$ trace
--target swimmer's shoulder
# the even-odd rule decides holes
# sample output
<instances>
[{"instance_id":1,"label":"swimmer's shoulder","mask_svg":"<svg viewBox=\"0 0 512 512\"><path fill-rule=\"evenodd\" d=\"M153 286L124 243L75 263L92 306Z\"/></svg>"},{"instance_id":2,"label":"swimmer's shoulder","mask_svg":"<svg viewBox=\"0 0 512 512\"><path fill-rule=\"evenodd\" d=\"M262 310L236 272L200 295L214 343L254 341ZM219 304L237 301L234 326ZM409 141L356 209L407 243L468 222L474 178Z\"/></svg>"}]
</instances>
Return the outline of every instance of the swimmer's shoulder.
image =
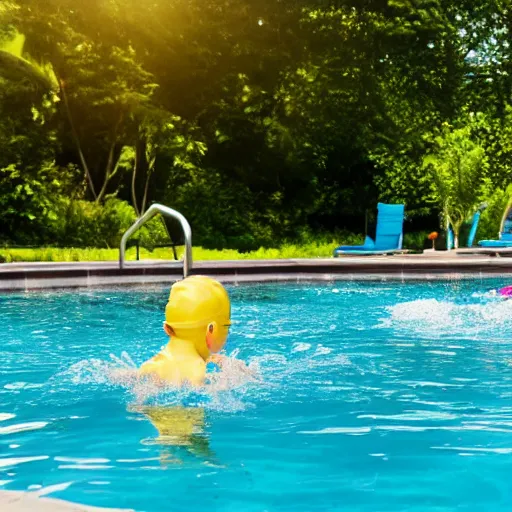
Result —
<instances>
[{"instance_id":1,"label":"swimmer's shoulder","mask_svg":"<svg viewBox=\"0 0 512 512\"><path fill-rule=\"evenodd\" d=\"M201 386L204 382L206 375L207 369L207 365L205 361L201 359L197 359L188 363L183 369L182 375L186 381L195 386Z\"/></svg>"},{"instance_id":2,"label":"swimmer's shoulder","mask_svg":"<svg viewBox=\"0 0 512 512\"><path fill-rule=\"evenodd\" d=\"M158 353L154 356L142 364L138 371L140 375L156 374L160 377L163 377L163 373L165 373L165 369L174 366L174 362L171 356L166 354L163 351Z\"/></svg>"},{"instance_id":3,"label":"swimmer's shoulder","mask_svg":"<svg viewBox=\"0 0 512 512\"><path fill-rule=\"evenodd\" d=\"M170 382L179 385L183 384L187 382L192 385L199 386L204 383L206 372L206 362L199 358L187 360L176 360L173 356L162 351L141 365L138 372L142 376L154 376L165 382Z\"/></svg>"}]
</instances>

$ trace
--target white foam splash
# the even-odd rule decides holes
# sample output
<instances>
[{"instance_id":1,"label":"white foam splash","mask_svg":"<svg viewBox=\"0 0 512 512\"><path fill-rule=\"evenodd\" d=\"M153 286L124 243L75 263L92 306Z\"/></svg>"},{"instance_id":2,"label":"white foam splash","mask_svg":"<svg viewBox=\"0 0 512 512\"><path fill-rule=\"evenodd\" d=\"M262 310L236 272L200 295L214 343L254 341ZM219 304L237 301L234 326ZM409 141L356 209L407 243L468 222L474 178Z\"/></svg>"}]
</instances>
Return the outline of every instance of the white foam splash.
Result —
<instances>
[{"instance_id":1,"label":"white foam splash","mask_svg":"<svg viewBox=\"0 0 512 512\"><path fill-rule=\"evenodd\" d=\"M317 347L314 355L318 356L319 355L327 355L331 353L332 351L332 349L322 346L324 345L319 344Z\"/></svg>"},{"instance_id":2,"label":"white foam splash","mask_svg":"<svg viewBox=\"0 0 512 512\"><path fill-rule=\"evenodd\" d=\"M130 368L134 368L132 369L138 368L136 364L127 352L123 351L120 358L113 354L110 354L111 359L121 367Z\"/></svg>"},{"instance_id":3,"label":"white foam splash","mask_svg":"<svg viewBox=\"0 0 512 512\"><path fill-rule=\"evenodd\" d=\"M249 402L244 399L249 385L254 382L261 382L261 369L258 361L254 360L247 365L238 360L239 349L234 349L223 363L221 371L207 374L207 380L204 386L198 388L186 386L178 388L172 385L164 385L146 377L141 378L136 371L137 365L127 352L122 352L120 356L110 353L110 361L95 359L86 359L75 364L66 370L59 373L50 379L50 384L57 384L61 389L63 382L75 386L87 386L94 385L124 388L136 404L167 405L171 406L176 405L190 404L220 411L240 411L252 406Z\"/></svg>"},{"instance_id":4,"label":"white foam splash","mask_svg":"<svg viewBox=\"0 0 512 512\"><path fill-rule=\"evenodd\" d=\"M415 301L400 303L388 308L391 314L391 320L394 322L420 322L433 323L445 325L450 325L453 321L453 312L455 308L454 304L447 302L442 302L435 299L421 299Z\"/></svg>"},{"instance_id":5,"label":"white foam splash","mask_svg":"<svg viewBox=\"0 0 512 512\"><path fill-rule=\"evenodd\" d=\"M311 348L311 344L302 342L298 343L295 343L292 349L292 352L301 352L309 350Z\"/></svg>"},{"instance_id":6,"label":"white foam splash","mask_svg":"<svg viewBox=\"0 0 512 512\"><path fill-rule=\"evenodd\" d=\"M455 330L462 334L472 334L486 332L492 333L491 339L496 339L496 325L502 326L502 331L498 333L498 337L506 333L507 328L512 329L512 301L492 300L481 303L466 303L462 304L434 299L420 299L401 303L388 307L389 317L382 319L380 326L427 332L431 336L442 334Z\"/></svg>"},{"instance_id":7,"label":"white foam splash","mask_svg":"<svg viewBox=\"0 0 512 512\"><path fill-rule=\"evenodd\" d=\"M74 364L66 370L56 375L50 380L62 382L68 381L75 385L102 384L111 384L109 375L112 370L120 367L107 361L96 359L87 359Z\"/></svg>"}]
</instances>

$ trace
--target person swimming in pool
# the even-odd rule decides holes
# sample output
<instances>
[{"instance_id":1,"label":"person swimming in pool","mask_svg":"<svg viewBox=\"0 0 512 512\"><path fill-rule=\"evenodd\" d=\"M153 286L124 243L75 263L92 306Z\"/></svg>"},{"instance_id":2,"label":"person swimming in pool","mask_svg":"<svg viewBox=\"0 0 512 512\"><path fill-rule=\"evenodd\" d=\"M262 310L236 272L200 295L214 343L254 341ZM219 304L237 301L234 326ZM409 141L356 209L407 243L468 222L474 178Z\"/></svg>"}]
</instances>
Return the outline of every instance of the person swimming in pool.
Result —
<instances>
[{"instance_id":1,"label":"person swimming in pool","mask_svg":"<svg viewBox=\"0 0 512 512\"><path fill-rule=\"evenodd\" d=\"M174 284L171 289L169 300L165 309L164 331L171 338L162 351L144 363L139 370L139 375L148 376L159 382L180 386L187 383L194 386L198 386L204 383L209 361L221 367L225 358L217 354L224 346L227 340L230 326L231 306L227 291L218 281L204 276L192 276Z\"/></svg>"},{"instance_id":2,"label":"person swimming in pool","mask_svg":"<svg viewBox=\"0 0 512 512\"><path fill-rule=\"evenodd\" d=\"M227 366L245 374L251 374L249 368L241 361L219 354L227 341L231 319L231 306L228 294L222 284L211 278L203 276L191 276L175 283L171 288L169 299L165 309L164 331L169 337L169 342L160 352L142 364L139 369L128 373L122 370L116 373L115 377L131 377L149 379L155 384L164 386L170 384L179 387L185 385L200 386L205 383L207 371L213 363L220 371Z\"/></svg>"},{"instance_id":3,"label":"person swimming in pool","mask_svg":"<svg viewBox=\"0 0 512 512\"><path fill-rule=\"evenodd\" d=\"M124 383L135 384L134 390L137 390L137 384L148 380L158 388L169 385L179 387L186 385L198 387L208 383L207 374L210 366L215 365L221 371L216 375L222 378L211 389L220 390L248 380L253 380L255 376L251 369L242 361L219 354L227 341L231 319L231 305L227 291L218 281L204 276L193 276L177 282L171 288L169 299L165 309L164 331L169 337L169 341L161 351L137 368L116 370L111 377ZM214 462L215 456L209 447L208 438L204 433L205 411L200 407L168 406L149 406L133 405L128 409L132 412L141 413L147 417L158 431L159 437L150 443L165 445L167 450L182 448L203 459ZM181 462L178 454L170 451L166 454L162 452L162 463ZM138 399L143 398L147 390L143 384ZM149 390L151 394L156 390Z\"/></svg>"}]
</instances>

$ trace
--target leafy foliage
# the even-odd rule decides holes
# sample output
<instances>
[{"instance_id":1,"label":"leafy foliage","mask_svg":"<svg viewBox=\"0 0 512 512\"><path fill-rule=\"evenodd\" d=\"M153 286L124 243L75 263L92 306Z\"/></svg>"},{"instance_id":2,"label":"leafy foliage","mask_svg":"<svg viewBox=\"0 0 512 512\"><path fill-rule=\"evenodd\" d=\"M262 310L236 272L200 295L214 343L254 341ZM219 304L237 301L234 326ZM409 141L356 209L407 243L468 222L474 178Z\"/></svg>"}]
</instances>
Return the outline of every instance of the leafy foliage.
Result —
<instances>
[{"instance_id":1,"label":"leafy foliage","mask_svg":"<svg viewBox=\"0 0 512 512\"><path fill-rule=\"evenodd\" d=\"M71 0L11 0L0 4L0 202L3 208L1 237L19 243L40 243L52 239L64 243L115 246L120 230L156 200L182 211L191 220L195 241L209 247L231 247L246 251L299 237L305 231L363 230L366 211L374 209L377 200L406 202L409 229L437 230L439 213L446 215L455 228L471 213L484 188L505 190L512 181L511 163L512 8L494 0L477 0L472 2L343 0L332 2L296 0L178 0L174 1L94 0L81 4ZM156 227L150 236L163 236ZM471 118L469 112L483 113Z\"/></svg>"},{"instance_id":2,"label":"leafy foliage","mask_svg":"<svg viewBox=\"0 0 512 512\"><path fill-rule=\"evenodd\" d=\"M499 236L502 218L508 204L512 197L512 184L505 189L498 188L489 190L486 199L488 206L481 216L479 226L479 239L498 239Z\"/></svg>"},{"instance_id":3,"label":"leafy foliage","mask_svg":"<svg viewBox=\"0 0 512 512\"><path fill-rule=\"evenodd\" d=\"M485 175L488 165L488 161L484 148L472 139L471 126L470 124L462 128L452 128L446 122L440 135L436 136L434 140L434 151L425 156L424 166L429 172L432 183L432 199L438 203L445 222L453 228L456 248L458 247L459 231L464 222L476 208L484 193Z\"/></svg>"}]
</instances>

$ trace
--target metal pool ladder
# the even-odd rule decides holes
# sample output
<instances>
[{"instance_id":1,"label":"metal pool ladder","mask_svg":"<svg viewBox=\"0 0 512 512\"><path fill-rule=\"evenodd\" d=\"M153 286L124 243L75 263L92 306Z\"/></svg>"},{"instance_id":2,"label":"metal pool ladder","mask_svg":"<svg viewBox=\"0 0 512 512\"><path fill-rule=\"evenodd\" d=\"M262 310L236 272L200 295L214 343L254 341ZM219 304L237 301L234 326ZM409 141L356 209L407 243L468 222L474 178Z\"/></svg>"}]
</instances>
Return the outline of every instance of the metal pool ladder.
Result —
<instances>
[{"instance_id":1,"label":"metal pool ladder","mask_svg":"<svg viewBox=\"0 0 512 512\"><path fill-rule=\"evenodd\" d=\"M176 219L180 224L183 230L185 245L185 251L183 261L183 274L184 278L188 276L191 268L192 268L192 237L191 228L187 220L182 214L175 210L163 205L155 203L125 232L121 240L119 255L119 263L120 269L124 269L126 243L129 237L149 220L158 213Z\"/></svg>"}]
</instances>

